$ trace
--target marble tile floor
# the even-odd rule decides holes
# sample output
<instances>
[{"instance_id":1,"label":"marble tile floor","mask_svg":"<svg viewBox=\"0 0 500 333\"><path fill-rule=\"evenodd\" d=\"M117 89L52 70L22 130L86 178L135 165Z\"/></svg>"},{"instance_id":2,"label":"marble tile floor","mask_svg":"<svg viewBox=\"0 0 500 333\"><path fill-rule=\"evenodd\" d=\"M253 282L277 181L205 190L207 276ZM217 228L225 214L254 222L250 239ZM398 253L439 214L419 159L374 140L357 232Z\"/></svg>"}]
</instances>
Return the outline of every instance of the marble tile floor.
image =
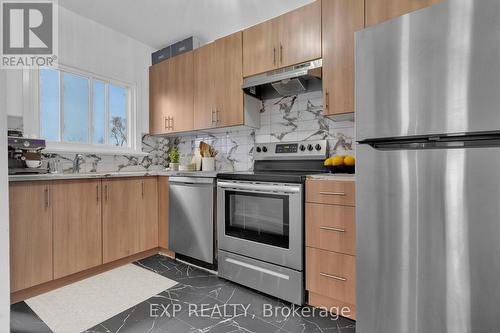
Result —
<instances>
[{"instance_id":1,"label":"marble tile floor","mask_svg":"<svg viewBox=\"0 0 500 333\"><path fill-rule=\"evenodd\" d=\"M307 312L313 309L309 307L300 308L294 313L290 304L220 278L215 275L160 255L156 255L134 263L137 265L178 282L175 286L121 313L86 331L88 333L139 333L146 332L195 333L224 333L243 332L268 333L355 333L355 322L341 317L325 316L317 311L314 317L308 316ZM11 332L36 333L52 332L24 302L11 305Z\"/></svg>"}]
</instances>

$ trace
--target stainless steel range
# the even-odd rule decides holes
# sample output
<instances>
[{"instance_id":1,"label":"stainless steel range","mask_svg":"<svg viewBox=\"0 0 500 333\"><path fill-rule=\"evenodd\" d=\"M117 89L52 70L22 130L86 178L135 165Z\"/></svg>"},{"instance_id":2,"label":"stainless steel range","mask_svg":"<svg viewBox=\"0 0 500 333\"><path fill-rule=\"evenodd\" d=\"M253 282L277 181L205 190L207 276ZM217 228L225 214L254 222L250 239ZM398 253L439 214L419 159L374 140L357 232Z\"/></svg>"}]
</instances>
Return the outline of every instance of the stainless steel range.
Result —
<instances>
[{"instance_id":1,"label":"stainless steel range","mask_svg":"<svg viewBox=\"0 0 500 333\"><path fill-rule=\"evenodd\" d=\"M218 175L217 195L218 251L218 264L219 276L296 304L303 304L304 296L304 186L306 175L324 172L322 164L328 153L326 140L316 141L258 144L254 148L254 172L224 173Z\"/></svg>"}]
</instances>

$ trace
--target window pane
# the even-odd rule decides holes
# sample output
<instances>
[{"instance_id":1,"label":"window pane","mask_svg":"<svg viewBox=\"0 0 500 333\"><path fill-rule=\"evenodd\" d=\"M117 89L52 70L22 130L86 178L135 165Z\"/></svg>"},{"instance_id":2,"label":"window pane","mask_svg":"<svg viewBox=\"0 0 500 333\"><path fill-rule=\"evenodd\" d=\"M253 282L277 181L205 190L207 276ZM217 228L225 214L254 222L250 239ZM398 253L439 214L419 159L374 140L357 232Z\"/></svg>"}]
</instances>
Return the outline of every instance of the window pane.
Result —
<instances>
[{"instance_id":1,"label":"window pane","mask_svg":"<svg viewBox=\"0 0 500 333\"><path fill-rule=\"evenodd\" d=\"M105 83L98 81L93 81L93 114L92 112L93 120L93 133L92 142L96 144L105 144L105 123L106 125L105 116Z\"/></svg>"},{"instance_id":2,"label":"window pane","mask_svg":"<svg viewBox=\"0 0 500 333\"><path fill-rule=\"evenodd\" d=\"M121 87L109 84L109 117L110 121L109 136L109 144L120 146L127 146L127 131L128 89Z\"/></svg>"},{"instance_id":3,"label":"window pane","mask_svg":"<svg viewBox=\"0 0 500 333\"><path fill-rule=\"evenodd\" d=\"M88 116L88 97L89 95L88 80L82 77L70 74L64 73L63 80L64 93L63 97L64 109L64 141L68 142L87 143L89 142L88 133L89 125Z\"/></svg>"},{"instance_id":4,"label":"window pane","mask_svg":"<svg viewBox=\"0 0 500 333\"><path fill-rule=\"evenodd\" d=\"M60 121L59 114L60 116L59 104L60 100L59 87L59 75L58 71L51 69L40 69L39 76L40 94L39 98L40 108L40 134L41 138L51 141L60 141Z\"/></svg>"}]
</instances>

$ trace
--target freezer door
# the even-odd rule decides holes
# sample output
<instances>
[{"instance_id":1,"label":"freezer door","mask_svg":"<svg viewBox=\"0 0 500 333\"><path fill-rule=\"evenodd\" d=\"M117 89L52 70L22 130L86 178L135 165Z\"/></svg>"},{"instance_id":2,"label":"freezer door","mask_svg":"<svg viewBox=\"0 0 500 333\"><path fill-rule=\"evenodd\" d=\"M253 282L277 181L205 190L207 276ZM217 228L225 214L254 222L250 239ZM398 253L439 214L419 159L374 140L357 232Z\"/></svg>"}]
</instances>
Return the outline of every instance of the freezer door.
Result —
<instances>
[{"instance_id":1,"label":"freezer door","mask_svg":"<svg viewBox=\"0 0 500 333\"><path fill-rule=\"evenodd\" d=\"M378 151L367 145L359 145L357 152L356 211L357 223L357 333L488 332L498 331L500 324L499 308L500 294L500 148L485 148L438 150L404 150Z\"/></svg>"},{"instance_id":2,"label":"freezer door","mask_svg":"<svg viewBox=\"0 0 500 333\"><path fill-rule=\"evenodd\" d=\"M356 109L357 140L374 138L487 131L495 131L500 129L500 24L500 0L452 0L436 5L364 30L356 35Z\"/></svg>"}]
</instances>

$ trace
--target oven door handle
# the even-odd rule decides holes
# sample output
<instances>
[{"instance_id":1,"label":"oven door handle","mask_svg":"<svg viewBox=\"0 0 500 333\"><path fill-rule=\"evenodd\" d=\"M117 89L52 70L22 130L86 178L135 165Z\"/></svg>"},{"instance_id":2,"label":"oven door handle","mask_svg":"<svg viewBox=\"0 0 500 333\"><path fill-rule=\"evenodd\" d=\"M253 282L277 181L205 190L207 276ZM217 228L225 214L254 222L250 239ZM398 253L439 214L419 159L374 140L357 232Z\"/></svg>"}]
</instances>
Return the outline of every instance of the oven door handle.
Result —
<instances>
[{"instance_id":1,"label":"oven door handle","mask_svg":"<svg viewBox=\"0 0 500 333\"><path fill-rule=\"evenodd\" d=\"M226 189L238 190L259 192L274 193L278 192L281 193L293 194L300 193L302 187L298 186L271 185L257 184L245 184L239 183L223 182L219 181L217 185L221 188Z\"/></svg>"}]
</instances>

